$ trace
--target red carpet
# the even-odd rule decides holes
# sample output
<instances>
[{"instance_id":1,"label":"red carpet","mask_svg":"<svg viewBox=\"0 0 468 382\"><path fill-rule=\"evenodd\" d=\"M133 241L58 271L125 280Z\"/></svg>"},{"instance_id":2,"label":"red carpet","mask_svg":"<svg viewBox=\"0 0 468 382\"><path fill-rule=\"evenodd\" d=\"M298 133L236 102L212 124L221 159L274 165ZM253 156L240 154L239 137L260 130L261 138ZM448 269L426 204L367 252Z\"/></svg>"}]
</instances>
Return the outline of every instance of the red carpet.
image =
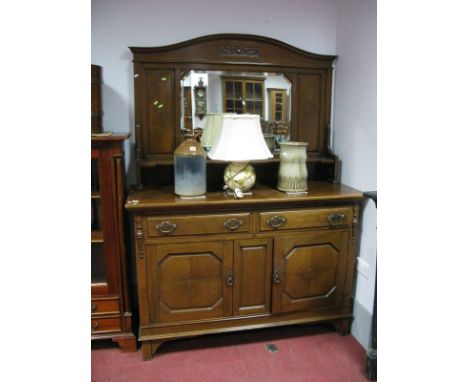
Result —
<instances>
[{"instance_id":1,"label":"red carpet","mask_svg":"<svg viewBox=\"0 0 468 382\"><path fill-rule=\"evenodd\" d=\"M339 336L331 327L325 325L315 326L294 327L234 333L168 342L162 345L152 360L144 362L140 351L133 353L123 353L117 348L105 344L93 343L92 358L92 382L99 382L209 382L213 381L232 382L353 382L368 381L364 373L365 351L351 335L343 337ZM279 351L271 354L266 348L265 344L275 344Z\"/></svg>"}]
</instances>

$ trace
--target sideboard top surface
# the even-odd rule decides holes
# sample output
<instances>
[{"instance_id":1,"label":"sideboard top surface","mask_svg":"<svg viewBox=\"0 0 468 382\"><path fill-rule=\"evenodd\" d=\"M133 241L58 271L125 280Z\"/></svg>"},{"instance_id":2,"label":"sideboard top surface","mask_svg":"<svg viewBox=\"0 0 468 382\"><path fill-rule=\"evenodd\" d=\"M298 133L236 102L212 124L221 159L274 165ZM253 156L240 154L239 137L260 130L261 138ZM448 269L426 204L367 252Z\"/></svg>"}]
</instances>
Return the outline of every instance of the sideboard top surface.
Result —
<instances>
[{"instance_id":1,"label":"sideboard top surface","mask_svg":"<svg viewBox=\"0 0 468 382\"><path fill-rule=\"evenodd\" d=\"M251 196L246 196L241 199L235 199L221 191L207 193L205 198L185 199L179 197L173 193L173 187L164 187L156 189L131 190L127 199L125 207L132 212L155 209L162 210L185 210L219 208L227 208L232 210L239 209L255 209L274 205L280 208L296 205L320 203L321 202L336 202L362 199L362 192L348 186L341 184L333 184L325 182L314 181L309 183L308 193L291 195L263 185L256 185Z\"/></svg>"}]
</instances>

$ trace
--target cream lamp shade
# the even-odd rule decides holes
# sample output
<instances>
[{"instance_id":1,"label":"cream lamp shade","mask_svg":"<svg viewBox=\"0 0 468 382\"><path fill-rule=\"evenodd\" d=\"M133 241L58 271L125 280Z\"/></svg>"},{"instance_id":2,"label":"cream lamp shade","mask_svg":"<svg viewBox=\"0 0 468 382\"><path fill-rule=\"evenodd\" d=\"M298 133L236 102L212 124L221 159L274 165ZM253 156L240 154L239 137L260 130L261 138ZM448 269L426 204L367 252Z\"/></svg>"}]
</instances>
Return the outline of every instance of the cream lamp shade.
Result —
<instances>
[{"instance_id":1,"label":"cream lamp shade","mask_svg":"<svg viewBox=\"0 0 468 382\"><path fill-rule=\"evenodd\" d=\"M262 133L259 115L243 114L222 114L220 117L220 131L216 142L212 145L208 155L209 159L231 162L226 168L224 174L225 189L233 191L235 197L240 198L253 187L256 178L254 169L248 162L252 160L262 160L274 157L268 148Z\"/></svg>"},{"instance_id":2,"label":"cream lamp shade","mask_svg":"<svg viewBox=\"0 0 468 382\"><path fill-rule=\"evenodd\" d=\"M220 132L221 131L222 115L221 113L206 113L205 125L202 136L200 141L201 145L205 148L206 151L210 151L213 146L219 138Z\"/></svg>"},{"instance_id":3,"label":"cream lamp shade","mask_svg":"<svg viewBox=\"0 0 468 382\"><path fill-rule=\"evenodd\" d=\"M209 159L227 161L242 161L261 160L274 157L268 148L262 133L259 115L247 114L220 114L221 124L220 122L221 129L217 141L212 147L208 155Z\"/></svg>"}]
</instances>

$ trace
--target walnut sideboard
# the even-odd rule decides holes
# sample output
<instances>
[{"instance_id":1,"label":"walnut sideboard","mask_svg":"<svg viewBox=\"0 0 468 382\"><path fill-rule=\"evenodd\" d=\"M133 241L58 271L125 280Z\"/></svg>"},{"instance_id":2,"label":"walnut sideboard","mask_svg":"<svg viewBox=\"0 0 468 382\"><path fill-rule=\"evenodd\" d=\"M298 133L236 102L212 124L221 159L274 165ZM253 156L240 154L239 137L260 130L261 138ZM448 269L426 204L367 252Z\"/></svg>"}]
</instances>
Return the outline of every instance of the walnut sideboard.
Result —
<instances>
[{"instance_id":1,"label":"walnut sideboard","mask_svg":"<svg viewBox=\"0 0 468 382\"><path fill-rule=\"evenodd\" d=\"M144 360L150 359L162 343L169 340L209 334L296 324L331 322L341 335L349 334L352 317L353 289L355 273L356 242L362 193L345 185L316 181L311 181L308 194L291 195L257 184L252 195L240 199L232 199L221 192L209 192L204 199L183 200L174 195L172 187L131 191L125 204L132 221L140 319L139 334Z\"/></svg>"}]
</instances>

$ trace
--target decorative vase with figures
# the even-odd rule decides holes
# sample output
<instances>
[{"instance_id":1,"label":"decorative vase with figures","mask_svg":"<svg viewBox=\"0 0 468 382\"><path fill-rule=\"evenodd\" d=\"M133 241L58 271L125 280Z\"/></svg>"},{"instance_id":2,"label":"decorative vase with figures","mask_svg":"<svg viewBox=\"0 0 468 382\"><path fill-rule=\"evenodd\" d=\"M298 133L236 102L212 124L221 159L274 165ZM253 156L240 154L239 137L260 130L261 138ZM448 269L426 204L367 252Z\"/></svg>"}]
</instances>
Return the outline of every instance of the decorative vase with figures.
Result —
<instances>
[{"instance_id":1,"label":"decorative vase with figures","mask_svg":"<svg viewBox=\"0 0 468 382\"><path fill-rule=\"evenodd\" d=\"M307 181L308 175L306 162L307 158L307 154L306 150L307 146L307 142L296 142L291 141L287 142L280 142L280 163L278 177L278 183L277 188L281 191L293 193L298 192L303 192L307 191Z\"/></svg>"}]
</instances>

